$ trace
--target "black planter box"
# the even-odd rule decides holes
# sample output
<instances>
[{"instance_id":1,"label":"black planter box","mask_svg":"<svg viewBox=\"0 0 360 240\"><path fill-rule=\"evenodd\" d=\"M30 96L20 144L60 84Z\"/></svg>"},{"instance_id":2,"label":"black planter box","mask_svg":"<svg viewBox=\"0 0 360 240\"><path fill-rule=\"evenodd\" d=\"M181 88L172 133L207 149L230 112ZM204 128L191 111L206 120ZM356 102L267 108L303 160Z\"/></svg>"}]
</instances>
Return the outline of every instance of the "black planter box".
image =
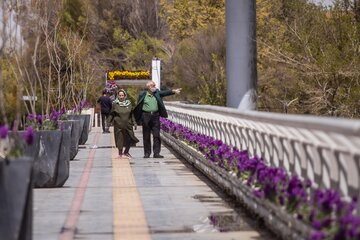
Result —
<instances>
[{"instance_id":1,"label":"black planter box","mask_svg":"<svg viewBox=\"0 0 360 240\"><path fill-rule=\"evenodd\" d=\"M69 177L70 146L71 142L71 133L69 129L62 130L64 131L56 130L36 131L34 144L25 148L25 155L32 157L34 160L33 169L34 187L61 187Z\"/></svg>"},{"instance_id":2,"label":"black planter box","mask_svg":"<svg viewBox=\"0 0 360 240\"><path fill-rule=\"evenodd\" d=\"M71 133L70 156L70 160L73 160L77 154L78 152L78 148L81 131L82 131L81 120L67 120L61 122L63 125L64 129L70 129Z\"/></svg>"},{"instance_id":3,"label":"black planter box","mask_svg":"<svg viewBox=\"0 0 360 240\"><path fill-rule=\"evenodd\" d=\"M0 239L13 240L32 240L32 202L33 198L32 191L33 191L32 184L32 159L27 157L20 157L20 158L12 160L7 164L5 161L0 161Z\"/></svg>"},{"instance_id":4,"label":"black planter box","mask_svg":"<svg viewBox=\"0 0 360 240\"><path fill-rule=\"evenodd\" d=\"M90 115L88 114L81 114L79 115L69 115L67 116L69 120L81 120L84 122L83 125L79 141L79 145L84 145L88 139L89 130L90 120Z\"/></svg>"}]
</instances>

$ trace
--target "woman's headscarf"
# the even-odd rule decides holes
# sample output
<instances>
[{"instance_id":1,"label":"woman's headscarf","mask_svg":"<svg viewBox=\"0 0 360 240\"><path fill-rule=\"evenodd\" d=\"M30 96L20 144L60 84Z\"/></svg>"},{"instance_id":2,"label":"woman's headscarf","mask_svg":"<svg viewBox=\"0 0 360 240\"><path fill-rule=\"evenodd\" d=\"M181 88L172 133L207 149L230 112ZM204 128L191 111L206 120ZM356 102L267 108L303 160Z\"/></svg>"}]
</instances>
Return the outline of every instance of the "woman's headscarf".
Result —
<instances>
[{"instance_id":1,"label":"woman's headscarf","mask_svg":"<svg viewBox=\"0 0 360 240\"><path fill-rule=\"evenodd\" d=\"M123 101L120 101L119 96L118 98L118 94L117 96L113 103L116 104L120 104L118 105L126 107L130 105L131 103L127 98L127 94L125 90L124 89L120 89L118 93L123 92L125 96Z\"/></svg>"}]
</instances>

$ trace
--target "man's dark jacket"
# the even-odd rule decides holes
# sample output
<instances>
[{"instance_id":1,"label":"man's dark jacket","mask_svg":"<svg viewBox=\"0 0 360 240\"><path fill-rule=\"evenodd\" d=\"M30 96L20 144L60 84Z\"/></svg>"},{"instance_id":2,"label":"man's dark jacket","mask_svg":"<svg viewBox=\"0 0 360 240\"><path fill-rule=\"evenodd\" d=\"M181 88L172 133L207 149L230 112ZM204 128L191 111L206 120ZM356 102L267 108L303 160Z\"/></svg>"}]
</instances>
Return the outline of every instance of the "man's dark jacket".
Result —
<instances>
[{"instance_id":1,"label":"man's dark jacket","mask_svg":"<svg viewBox=\"0 0 360 240\"><path fill-rule=\"evenodd\" d=\"M161 91L157 89L154 94L155 97L157 101L158 107L158 111L160 116L165 118L169 116L168 115L164 104L162 100L163 97L172 95L175 93L171 90L165 90ZM138 124L140 124L142 115L142 110L145 97L147 93L147 91L144 91L139 94L136 107L134 109L134 113L135 119Z\"/></svg>"},{"instance_id":2,"label":"man's dark jacket","mask_svg":"<svg viewBox=\"0 0 360 240\"><path fill-rule=\"evenodd\" d=\"M112 106L112 102L109 96L104 96L106 95L102 96L96 101L100 104L101 108L101 113L104 114L109 114L111 110Z\"/></svg>"}]
</instances>

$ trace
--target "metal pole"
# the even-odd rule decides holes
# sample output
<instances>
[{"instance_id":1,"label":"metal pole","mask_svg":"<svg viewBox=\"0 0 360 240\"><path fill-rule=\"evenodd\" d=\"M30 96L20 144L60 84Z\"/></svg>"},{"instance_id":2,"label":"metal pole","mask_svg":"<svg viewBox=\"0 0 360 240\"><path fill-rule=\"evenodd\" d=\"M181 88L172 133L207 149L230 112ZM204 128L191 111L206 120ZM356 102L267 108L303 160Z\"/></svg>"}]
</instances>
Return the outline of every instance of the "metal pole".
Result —
<instances>
[{"instance_id":1,"label":"metal pole","mask_svg":"<svg viewBox=\"0 0 360 240\"><path fill-rule=\"evenodd\" d=\"M239 109L240 110L252 110L256 109L256 84L257 80L256 57L256 0L226 0L226 66L227 88L227 106Z\"/></svg>"}]
</instances>

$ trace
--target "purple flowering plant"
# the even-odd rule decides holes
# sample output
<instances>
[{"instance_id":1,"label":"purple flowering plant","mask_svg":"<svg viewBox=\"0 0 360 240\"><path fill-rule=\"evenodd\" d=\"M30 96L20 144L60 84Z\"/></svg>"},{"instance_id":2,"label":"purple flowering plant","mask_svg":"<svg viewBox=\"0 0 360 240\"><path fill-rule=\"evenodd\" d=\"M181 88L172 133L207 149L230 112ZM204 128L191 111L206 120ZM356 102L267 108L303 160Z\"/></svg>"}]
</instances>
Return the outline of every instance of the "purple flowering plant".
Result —
<instances>
[{"instance_id":1,"label":"purple flowering plant","mask_svg":"<svg viewBox=\"0 0 360 240\"><path fill-rule=\"evenodd\" d=\"M357 204L357 200L354 196L350 202L343 199L338 192L330 189L314 189L310 180L301 178L295 175L291 176L285 169L277 167L268 166L265 161L257 156L251 157L246 149L242 151L234 147L229 146L221 141L205 135L197 133L181 125L161 117L161 130L170 134L176 138L183 141L204 155L209 162L225 170L230 174L240 179L242 183L249 187L255 196L261 199L265 199L284 209L290 214L299 220L311 227L312 231L308 239L317 240L333 239L338 240L360 239L360 217L355 214Z\"/></svg>"},{"instance_id":2,"label":"purple flowering plant","mask_svg":"<svg viewBox=\"0 0 360 240\"><path fill-rule=\"evenodd\" d=\"M66 111L64 108L57 112L54 108L52 111L49 115L33 114L29 114L27 117L27 125L32 127L37 130L53 130L62 129L62 127L61 120L66 119Z\"/></svg>"},{"instance_id":3,"label":"purple flowering plant","mask_svg":"<svg viewBox=\"0 0 360 240\"><path fill-rule=\"evenodd\" d=\"M81 114L82 110L89 109L91 106L90 102L89 102L85 100L81 100L75 108L73 108L72 112L75 114Z\"/></svg>"},{"instance_id":4,"label":"purple flowering plant","mask_svg":"<svg viewBox=\"0 0 360 240\"><path fill-rule=\"evenodd\" d=\"M23 155L23 152L24 144L31 145L33 144L34 140L34 131L32 127L31 126L26 128L22 133L15 131L15 133L10 136L10 129L6 126L1 124L0 129L0 161L4 161L8 163L10 159L11 160L17 158Z\"/></svg>"},{"instance_id":5,"label":"purple flowering plant","mask_svg":"<svg viewBox=\"0 0 360 240\"><path fill-rule=\"evenodd\" d=\"M114 81L108 80L105 85L105 89L104 90L111 95L116 95L117 92L119 87L117 86L116 81Z\"/></svg>"},{"instance_id":6,"label":"purple flowering plant","mask_svg":"<svg viewBox=\"0 0 360 240\"><path fill-rule=\"evenodd\" d=\"M58 119L61 120L66 120L68 119L67 115L67 111L65 107L61 108L58 112L58 116L59 114Z\"/></svg>"}]
</instances>

